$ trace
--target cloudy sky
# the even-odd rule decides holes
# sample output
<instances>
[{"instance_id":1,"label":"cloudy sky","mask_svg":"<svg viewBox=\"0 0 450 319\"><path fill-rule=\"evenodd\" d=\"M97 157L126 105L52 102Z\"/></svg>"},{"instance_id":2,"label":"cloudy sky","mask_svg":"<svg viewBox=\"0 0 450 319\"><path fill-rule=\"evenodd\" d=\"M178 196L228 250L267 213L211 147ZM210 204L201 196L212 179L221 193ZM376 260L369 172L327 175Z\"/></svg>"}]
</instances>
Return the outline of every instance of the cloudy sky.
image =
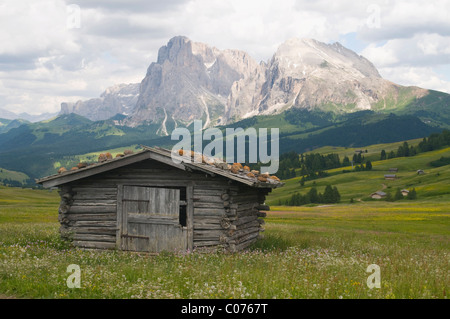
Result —
<instances>
[{"instance_id":1,"label":"cloudy sky","mask_svg":"<svg viewBox=\"0 0 450 319\"><path fill-rule=\"evenodd\" d=\"M158 49L174 36L183 35L195 41L207 43L221 49L233 48L246 51L258 60L269 60L281 42L293 37L306 37L329 43L338 42L364 56L374 63L384 78L403 85L414 85L450 93L450 0L418 1L371 0L367 1L344 0L340 1L249 0L107 0L0 0L0 108L18 113L23 112L34 114L59 111L61 102L98 97L107 87L121 83L136 83L142 80L150 63L156 61Z\"/></svg>"}]
</instances>

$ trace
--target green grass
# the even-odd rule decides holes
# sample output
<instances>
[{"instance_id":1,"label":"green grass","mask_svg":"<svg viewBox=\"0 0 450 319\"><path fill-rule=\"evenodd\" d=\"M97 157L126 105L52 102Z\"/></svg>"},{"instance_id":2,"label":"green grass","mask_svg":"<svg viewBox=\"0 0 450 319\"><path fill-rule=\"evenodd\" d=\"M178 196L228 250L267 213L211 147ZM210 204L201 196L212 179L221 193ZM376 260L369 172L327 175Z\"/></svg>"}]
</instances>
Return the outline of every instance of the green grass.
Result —
<instances>
[{"instance_id":1,"label":"green grass","mask_svg":"<svg viewBox=\"0 0 450 319\"><path fill-rule=\"evenodd\" d=\"M60 200L59 196L56 190L47 190L27 189L13 188L0 186L0 223L54 223L58 221L58 208Z\"/></svg>"},{"instance_id":2,"label":"green grass","mask_svg":"<svg viewBox=\"0 0 450 319\"><path fill-rule=\"evenodd\" d=\"M449 198L435 202L427 199L410 202L366 202L328 207L272 207L266 219L265 237L247 251L233 254L192 252L179 254L167 253L152 255L114 251L91 251L72 248L59 239L57 216L59 197L56 191L47 191L0 187L0 294L22 298L253 298L446 298L449 290ZM66 286L67 268L71 264L78 264L81 270L81 289L71 289ZM370 274L365 271L370 264L379 264L381 271L381 288L369 289L365 283Z\"/></svg>"},{"instance_id":3,"label":"green grass","mask_svg":"<svg viewBox=\"0 0 450 319\"><path fill-rule=\"evenodd\" d=\"M318 191L323 193L325 186L329 184L337 187L341 195L341 202L346 203L352 198L357 199L366 199L374 192L379 190L395 192L398 187L409 189L416 188L419 199L434 201L448 200L450 195L450 165L434 168L427 164L442 157L450 155L450 147L435 151L422 153L415 156L397 158L381 161L372 161L373 169L369 171L342 173L343 170L351 170L351 167L338 168L326 171L330 174L330 176L312 181L307 181L303 187L299 184L300 177L293 178L285 181L285 186L274 190L269 196L266 201L269 205L278 205L281 200L282 204L296 192L303 194L307 193L312 187L316 187ZM398 179L393 181L384 179L384 175L388 173L389 168L398 168ZM422 175L417 175L418 169L423 169L426 174Z\"/></svg>"},{"instance_id":4,"label":"green grass","mask_svg":"<svg viewBox=\"0 0 450 319\"><path fill-rule=\"evenodd\" d=\"M376 144L368 146L362 147L340 147L326 146L318 148L308 153L319 153L324 155L333 153L338 155L342 161L346 155L350 159L350 161L357 150L363 150L362 156L369 160L374 161L378 161L381 155L381 151L384 149L388 155L390 151L397 152L398 147L403 145L404 141L399 142L391 143ZM415 146L419 144L422 140L420 137L419 139L407 140L409 146ZM367 150L367 153L364 151Z\"/></svg>"},{"instance_id":5,"label":"green grass","mask_svg":"<svg viewBox=\"0 0 450 319\"><path fill-rule=\"evenodd\" d=\"M7 179L23 183L28 179L29 179L29 176L24 173L20 172L13 171L2 168L0 168L0 180Z\"/></svg>"}]
</instances>

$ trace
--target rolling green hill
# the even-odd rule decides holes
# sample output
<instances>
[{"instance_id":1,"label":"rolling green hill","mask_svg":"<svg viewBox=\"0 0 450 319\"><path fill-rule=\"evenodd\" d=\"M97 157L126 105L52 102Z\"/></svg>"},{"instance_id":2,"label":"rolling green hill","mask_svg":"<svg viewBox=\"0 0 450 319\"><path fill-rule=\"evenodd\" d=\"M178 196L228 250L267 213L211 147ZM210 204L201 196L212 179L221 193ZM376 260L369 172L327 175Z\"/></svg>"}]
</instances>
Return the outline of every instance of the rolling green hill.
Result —
<instances>
[{"instance_id":1,"label":"rolling green hill","mask_svg":"<svg viewBox=\"0 0 450 319\"><path fill-rule=\"evenodd\" d=\"M373 169L370 171L364 171L343 173L343 170L351 170L351 167L336 168L327 171L330 176L306 182L304 186L299 185L301 177L297 177L284 181L286 183L284 187L276 189L271 193L266 202L270 205L277 205L284 202L297 192L305 195L312 187L316 187L319 192L323 192L326 185L332 185L337 187L341 195L341 202L348 203L352 197L355 201L362 200L369 200L370 194L380 190L394 193L397 188L416 189L418 197L423 200L435 201L450 200L450 165L448 165L436 168L429 165L431 161L437 160L443 156L446 157L450 156L450 147L438 150L423 153L410 157L402 157L379 161L372 161ZM385 180L384 176L390 168L398 168L398 179L394 180ZM376 154L375 150L381 149L379 145L365 147L368 149L368 154L372 153ZM425 175L418 175L416 171L420 169L424 170ZM330 148L323 148L324 153L328 152ZM397 143L389 147L394 149Z\"/></svg>"},{"instance_id":2,"label":"rolling green hill","mask_svg":"<svg viewBox=\"0 0 450 319\"><path fill-rule=\"evenodd\" d=\"M6 133L12 129L16 128L24 124L28 124L31 123L25 120L18 119L14 120L2 119L0 117L0 134Z\"/></svg>"},{"instance_id":3,"label":"rolling green hill","mask_svg":"<svg viewBox=\"0 0 450 319\"><path fill-rule=\"evenodd\" d=\"M132 127L114 125L114 119L94 122L75 114L66 114L47 121L35 123L25 123L0 135L0 166L12 171L22 172L32 178L37 178L53 173L58 165L67 166L72 165L82 154L97 153L112 149L125 148L131 145L144 145L170 147L178 141L171 141L170 136L157 136L159 126L155 124ZM324 146L345 147L361 147L366 145L395 142L428 136L431 132L438 132L442 129L435 121L429 125L424 123L417 116L376 113L372 111L362 111L349 114L337 114L329 112L289 109L282 114L252 117L220 128L223 132L227 128L280 128L280 154L290 151L303 152L310 151ZM437 109L447 102L445 93L441 96L438 91L431 101L415 101L415 106L418 112L421 105L442 99Z\"/></svg>"},{"instance_id":4,"label":"rolling green hill","mask_svg":"<svg viewBox=\"0 0 450 319\"><path fill-rule=\"evenodd\" d=\"M11 171L6 169L0 168L0 183L13 186L18 186L26 184L30 182L29 176L21 172Z\"/></svg>"}]
</instances>

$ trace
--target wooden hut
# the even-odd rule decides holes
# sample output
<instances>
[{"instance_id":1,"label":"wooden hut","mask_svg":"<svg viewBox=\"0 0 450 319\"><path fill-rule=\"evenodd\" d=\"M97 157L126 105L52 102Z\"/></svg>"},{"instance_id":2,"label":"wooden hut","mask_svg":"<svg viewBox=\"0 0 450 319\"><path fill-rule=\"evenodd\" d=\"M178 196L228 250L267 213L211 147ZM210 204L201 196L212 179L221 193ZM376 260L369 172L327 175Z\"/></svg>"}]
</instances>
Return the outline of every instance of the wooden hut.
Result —
<instances>
[{"instance_id":1,"label":"wooden hut","mask_svg":"<svg viewBox=\"0 0 450 319\"><path fill-rule=\"evenodd\" d=\"M407 196L409 194L409 190L405 189L402 189L401 192L403 196Z\"/></svg>"},{"instance_id":2,"label":"wooden hut","mask_svg":"<svg viewBox=\"0 0 450 319\"><path fill-rule=\"evenodd\" d=\"M119 157L106 159L102 158L101 162L68 171L60 170L59 174L46 177L35 181L46 188L58 187L61 198L59 210L60 231L62 237L71 241L75 246L96 249L113 249L150 252L191 250L195 248L210 249L220 247L232 252L241 250L255 242L263 229L265 212L269 207L265 205L265 197L272 189L283 185L278 178L247 171L240 164L231 166L221 161L205 160L201 163L189 162L175 163L172 159L170 150L145 147L143 151Z\"/></svg>"},{"instance_id":3,"label":"wooden hut","mask_svg":"<svg viewBox=\"0 0 450 319\"><path fill-rule=\"evenodd\" d=\"M381 199L386 197L387 195L386 193L381 191L376 191L378 192L373 193L370 195L372 199Z\"/></svg>"}]
</instances>

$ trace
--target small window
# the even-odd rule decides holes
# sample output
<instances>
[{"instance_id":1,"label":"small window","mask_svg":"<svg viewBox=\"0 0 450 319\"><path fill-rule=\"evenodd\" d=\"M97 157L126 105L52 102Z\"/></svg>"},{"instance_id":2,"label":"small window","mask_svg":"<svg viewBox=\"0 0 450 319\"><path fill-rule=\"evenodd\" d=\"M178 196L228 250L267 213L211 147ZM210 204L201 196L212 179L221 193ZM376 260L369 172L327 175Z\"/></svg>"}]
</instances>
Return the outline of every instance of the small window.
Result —
<instances>
[{"instance_id":1,"label":"small window","mask_svg":"<svg viewBox=\"0 0 450 319\"><path fill-rule=\"evenodd\" d=\"M179 218L179 222L182 227L186 227L187 225L187 200L186 189L187 188L183 187L178 189L180 189L180 201Z\"/></svg>"}]
</instances>

